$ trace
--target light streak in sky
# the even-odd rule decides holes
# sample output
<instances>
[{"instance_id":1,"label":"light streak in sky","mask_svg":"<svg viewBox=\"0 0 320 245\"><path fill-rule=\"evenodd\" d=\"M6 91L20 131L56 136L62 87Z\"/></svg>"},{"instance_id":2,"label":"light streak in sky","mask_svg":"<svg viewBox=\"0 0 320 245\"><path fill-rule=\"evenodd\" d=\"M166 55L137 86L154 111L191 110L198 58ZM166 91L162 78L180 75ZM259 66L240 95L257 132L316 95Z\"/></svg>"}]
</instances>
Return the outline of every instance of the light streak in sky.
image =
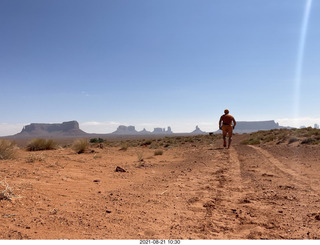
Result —
<instances>
[{"instance_id":1,"label":"light streak in sky","mask_svg":"<svg viewBox=\"0 0 320 245\"><path fill-rule=\"evenodd\" d=\"M300 94L302 79L302 72L304 55L306 40L308 26L312 1L313 0L306 0L306 3L301 27L299 43L298 52L297 58L296 69L294 84L294 108L293 106L294 113L294 117L298 119L300 112Z\"/></svg>"}]
</instances>

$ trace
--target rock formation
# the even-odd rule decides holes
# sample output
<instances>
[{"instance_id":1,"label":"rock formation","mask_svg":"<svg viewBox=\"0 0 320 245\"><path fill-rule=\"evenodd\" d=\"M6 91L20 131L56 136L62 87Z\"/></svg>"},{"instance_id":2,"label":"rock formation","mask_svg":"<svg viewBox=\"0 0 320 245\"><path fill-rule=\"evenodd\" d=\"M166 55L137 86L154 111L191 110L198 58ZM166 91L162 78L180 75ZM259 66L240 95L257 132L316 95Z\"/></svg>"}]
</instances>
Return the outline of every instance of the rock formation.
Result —
<instances>
[{"instance_id":1,"label":"rock formation","mask_svg":"<svg viewBox=\"0 0 320 245\"><path fill-rule=\"evenodd\" d=\"M113 134L124 135L131 135L138 134L138 133L135 128L135 126L128 126L120 125L115 132L111 133Z\"/></svg>"},{"instance_id":2,"label":"rock formation","mask_svg":"<svg viewBox=\"0 0 320 245\"><path fill-rule=\"evenodd\" d=\"M206 132L203 132L197 125L195 130L190 133L196 135L202 134L206 134Z\"/></svg>"},{"instance_id":3,"label":"rock formation","mask_svg":"<svg viewBox=\"0 0 320 245\"><path fill-rule=\"evenodd\" d=\"M167 130L164 128L154 128L154 131L152 132L146 130L145 128L141 131L137 132L134 126L127 126L121 125L117 128L118 129L111 134L116 135L151 135L149 134L157 135L162 134L160 135L167 134L173 134L173 133L170 126Z\"/></svg>"},{"instance_id":4,"label":"rock formation","mask_svg":"<svg viewBox=\"0 0 320 245\"><path fill-rule=\"evenodd\" d=\"M80 130L78 121L68 121L70 122L56 123L52 124L40 123L34 123L24 126L21 132L13 136L18 137L79 137L87 135L84 131Z\"/></svg>"},{"instance_id":5,"label":"rock formation","mask_svg":"<svg viewBox=\"0 0 320 245\"><path fill-rule=\"evenodd\" d=\"M273 120L269 120L269 121L238 121L234 131L236 133L249 133L261 130L264 130L279 129L284 127L278 126L280 125Z\"/></svg>"},{"instance_id":6,"label":"rock formation","mask_svg":"<svg viewBox=\"0 0 320 245\"><path fill-rule=\"evenodd\" d=\"M72 137L76 138L85 137L87 138L92 137L123 136L135 136L152 135L173 136L176 134L172 132L171 127L166 128L154 128L153 132L150 132L145 129L141 131L137 131L134 126L128 126L120 125L114 133L108 134L89 134L81 130L77 121L68 121L70 122L56 123L52 124L42 123L32 123L23 127L22 131L20 133L10 136L6 136L6 138L38 138L42 137L49 138L57 138ZM272 120L267 121L238 121L234 131L236 133L249 133L261 130L281 129L286 127L279 126L279 124ZM197 125L195 129L192 133L181 133L176 135L187 135L206 134L206 132L202 131ZM219 130L213 133L221 133L221 131ZM214 122L212 127L215 127ZM319 127L317 124L315 127Z\"/></svg>"},{"instance_id":7,"label":"rock formation","mask_svg":"<svg viewBox=\"0 0 320 245\"><path fill-rule=\"evenodd\" d=\"M171 127L168 127L167 131L165 128L154 128L154 131L151 133L156 134L171 134L173 133L171 129Z\"/></svg>"}]
</instances>

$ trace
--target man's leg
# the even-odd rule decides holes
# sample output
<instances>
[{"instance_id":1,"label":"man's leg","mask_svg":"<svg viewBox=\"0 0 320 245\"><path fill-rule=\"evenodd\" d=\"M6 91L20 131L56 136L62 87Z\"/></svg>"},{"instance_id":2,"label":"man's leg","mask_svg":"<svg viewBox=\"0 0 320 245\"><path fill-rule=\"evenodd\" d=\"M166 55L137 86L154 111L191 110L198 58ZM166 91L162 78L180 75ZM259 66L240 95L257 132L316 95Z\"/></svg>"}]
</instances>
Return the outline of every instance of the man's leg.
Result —
<instances>
[{"instance_id":1,"label":"man's leg","mask_svg":"<svg viewBox=\"0 0 320 245\"><path fill-rule=\"evenodd\" d=\"M232 137L229 136L228 147L229 149L232 141Z\"/></svg>"},{"instance_id":2,"label":"man's leg","mask_svg":"<svg viewBox=\"0 0 320 245\"><path fill-rule=\"evenodd\" d=\"M226 147L227 145L226 139L227 133L228 132L225 126L222 126L223 136L223 147Z\"/></svg>"},{"instance_id":3,"label":"man's leg","mask_svg":"<svg viewBox=\"0 0 320 245\"><path fill-rule=\"evenodd\" d=\"M229 149L232 141L232 128L231 125L228 133L229 138L228 143L228 147Z\"/></svg>"}]
</instances>

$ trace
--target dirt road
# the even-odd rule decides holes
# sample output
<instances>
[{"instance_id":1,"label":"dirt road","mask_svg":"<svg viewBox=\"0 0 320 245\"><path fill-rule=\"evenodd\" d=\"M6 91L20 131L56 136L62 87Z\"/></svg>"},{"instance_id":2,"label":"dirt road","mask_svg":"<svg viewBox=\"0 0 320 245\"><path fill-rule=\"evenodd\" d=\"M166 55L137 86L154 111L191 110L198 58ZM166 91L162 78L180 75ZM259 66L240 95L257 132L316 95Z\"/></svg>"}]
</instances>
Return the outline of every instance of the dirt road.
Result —
<instances>
[{"instance_id":1,"label":"dirt road","mask_svg":"<svg viewBox=\"0 0 320 245\"><path fill-rule=\"evenodd\" d=\"M0 161L0 180L11 186L13 194L12 200L0 200L0 239L199 239L320 239L320 146L269 145L259 146L240 145L235 136L235 141L231 149L223 149L219 140L210 145L199 143L170 148L164 151L163 155L154 156L154 150L140 147L121 151L115 148L95 149L94 153L76 154L69 149L32 153L21 150L18 159ZM144 162L137 162L137 151L144 156ZM114 172L117 166L122 167L127 172Z\"/></svg>"}]
</instances>

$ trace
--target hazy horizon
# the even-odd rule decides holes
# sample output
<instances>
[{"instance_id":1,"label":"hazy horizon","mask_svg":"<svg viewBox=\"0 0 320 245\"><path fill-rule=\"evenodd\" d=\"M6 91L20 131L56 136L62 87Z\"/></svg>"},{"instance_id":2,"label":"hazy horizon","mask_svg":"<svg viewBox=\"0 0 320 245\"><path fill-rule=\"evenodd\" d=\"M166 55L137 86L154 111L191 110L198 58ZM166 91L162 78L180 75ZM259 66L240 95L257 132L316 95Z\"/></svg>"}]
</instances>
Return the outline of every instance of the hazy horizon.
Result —
<instances>
[{"instance_id":1,"label":"hazy horizon","mask_svg":"<svg viewBox=\"0 0 320 245\"><path fill-rule=\"evenodd\" d=\"M297 127L320 124L319 95L320 31L316 24L320 22L320 1L304 0L263 1L247 0L240 1L234 0L172 0L168 1L130 0L66 0L45 1L3 0L0 4L0 81L1 87L0 106L0 135L5 136L20 132L23 126L32 123L50 123L77 120L84 131L104 133L115 131L118 125L135 125L139 131L145 128L150 131L155 127L172 127L173 132L192 132L197 124L203 131L214 131L225 108L239 121L253 121L274 120L281 125Z\"/></svg>"},{"instance_id":2,"label":"hazy horizon","mask_svg":"<svg viewBox=\"0 0 320 245\"><path fill-rule=\"evenodd\" d=\"M144 129L151 132L156 128L166 128L170 127L174 133L189 133L195 130L197 125L202 131L207 132L212 132L218 130L218 121L215 123L205 122L201 122L197 124L184 122L163 124L151 123L134 124L132 123L124 123L111 121L107 122L79 122L79 128L87 133L107 134L111 133L117 130L118 126L122 125L127 126L135 126L136 131L141 131ZM306 118L302 120L280 119L276 120L272 119L266 120L260 120L265 121L273 120L281 126L286 127L294 127L298 128L303 127L312 127L316 124L320 125L320 119ZM0 123L0 137L5 136L10 136L21 132L24 126L31 124L31 123L8 124ZM31 122L34 123L63 123L61 122Z\"/></svg>"}]
</instances>

